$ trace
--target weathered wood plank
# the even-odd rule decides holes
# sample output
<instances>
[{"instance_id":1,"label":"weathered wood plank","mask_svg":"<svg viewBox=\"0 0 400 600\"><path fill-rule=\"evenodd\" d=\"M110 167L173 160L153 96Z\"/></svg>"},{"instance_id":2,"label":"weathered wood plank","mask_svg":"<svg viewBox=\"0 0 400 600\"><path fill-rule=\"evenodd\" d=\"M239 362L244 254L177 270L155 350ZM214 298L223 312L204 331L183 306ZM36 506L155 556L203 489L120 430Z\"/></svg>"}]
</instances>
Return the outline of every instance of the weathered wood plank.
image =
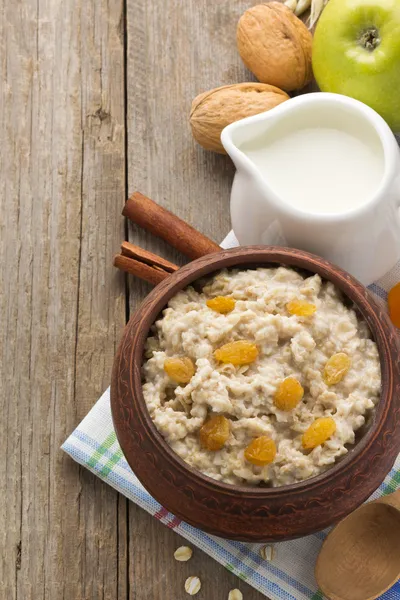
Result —
<instances>
[{"instance_id":1,"label":"weathered wood plank","mask_svg":"<svg viewBox=\"0 0 400 600\"><path fill-rule=\"evenodd\" d=\"M132 567L134 572L131 578L131 591L130 600L184 600L188 597L184 589L184 584L187 577L195 575L201 579L201 592L195 597L201 600L227 600L229 591L238 587L242 592L245 600L265 600L265 596L256 591L243 581L220 565L213 559L156 520L137 506L130 504L131 528L130 544L132 555ZM193 557L186 563L177 562L173 557L174 552L180 545L189 545L193 550Z\"/></svg>"},{"instance_id":2,"label":"weathered wood plank","mask_svg":"<svg viewBox=\"0 0 400 600\"><path fill-rule=\"evenodd\" d=\"M128 179L130 191L138 189L171 210L217 242L229 231L229 193L233 172L231 161L226 157L205 152L192 141L188 120L191 102L198 93L221 85L248 80L250 76L243 66L236 50L235 39L236 22L243 11L256 2L223 0L214 1L206 0L131 0L127 5L127 30L128 52L127 70L128 86L127 126L128 132ZM196 551L193 559L184 565L173 560L174 549L183 542L172 532L135 506L130 505L130 600L161 600L184 597L183 583L188 575L199 575L203 583L201 598L225 599L234 586L243 589L246 600L260 600L263 596L250 588L200 551ZM161 242L131 226L129 235L132 241L177 262L183 259ZM130 303L132 310L150 287L130 277Z\"/></svg>"},{"instance_id":3,"label":"weathered wood plank","mask_svg":"<svg viewBox=\"0 0 400 600\"><path fill-rule=\"evenodd\" d=\"M123 52L123 0L0 0L1 87L0 234L0 405L1 415L0 454L5 468L0 469L0 522L8 526L0 528L0 596L12 600L126 598L126 501L72 461L58 448L108 383L113 354L125 317L125 292L123 282L112 270L112 255L124 234L120 214L125 196L124 169L124 75Z\"/></svg>"},{"instance_id":4,"label":"weathered wood plank","mask_svg":"<svg viewBox=\"0 0 400 600\"><path fill-rule=\"evenodd\" d=\"M125 276L114 272L110 261L124 234L120 211L126 196L124 166L124 0L0 0L0 233L0 452L4 467L0 472L0 522L7 526L0 528L0 595L12 599L149 599L184 597L183 581L193 570L202 577L204 597L225 597L232 586L246 588L246 600L261 597L199 551L184 568L173 560L173 551L181 542L176 535L126 500L63 454L58 448L108 383L114 350L124 323ZM233 170L228 158L206 154L192 143L187 120L191 98L204 89L248 78L235 51L234 34L236 17L252 2L152 0L128 2L129 48L128 72L129 176L130 190L138 187L218 241L229 229L228 194ZM135 240L178 260L164 245L136 231ZM143 297L146 286L132 282L131 304ZM129 512L130 548L126 536Z\"/></svg>"},{"instance_id":5,"label":"weathered wood plank","mask_svg":"<svg viewBox=\"0 0 400 600\"><path fill-rule=\"evenodd\" d=\"M128 61L127 66L128 88L128 155L129 159L128 178L130 190L139 189L158 202L173 210L217 242L229 230L229 190L233 173L233 166L227 157L205 152L192 141L188 118L192 99L199 93L216 86L245 80L250 76L242 65L235 46L235 31L237 19L249 2L194 0L185 2L153 0L136 0L127 4ZM141 244L151 244L154 251L170 253L164 244L135 229L135 240ZM139 290L148 289L134 283ZM176 258L174 252L170 256Z\"/></svg>"}]
</instances>

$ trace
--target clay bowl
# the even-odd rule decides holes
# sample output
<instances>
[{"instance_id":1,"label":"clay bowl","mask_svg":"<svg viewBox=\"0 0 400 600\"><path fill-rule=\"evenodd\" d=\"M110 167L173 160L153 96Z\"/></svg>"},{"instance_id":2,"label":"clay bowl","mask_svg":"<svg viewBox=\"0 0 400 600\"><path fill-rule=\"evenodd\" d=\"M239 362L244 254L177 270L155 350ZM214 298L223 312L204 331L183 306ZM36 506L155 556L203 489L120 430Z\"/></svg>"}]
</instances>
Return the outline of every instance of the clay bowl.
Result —
<instances>
[{"instance_id":1,"label":"clay bowl","mask_svg":"<svg viewBox=\"0 0 400 600\"><path fill-rule=\"evenodd\" d=\"M183 267L160 283L147 297L131 318L125 330L114 364L111 389L111 402L114 425L120 445L130 466L149 493L168 510L181 519L209 533L228 538L250 542L287 540L316 532L340 520L359 506L380 484L391 468L400 450L400 378L399 347L396 332L386 315L377 305L363 286L346 272L319 257L297 250L264 246L256 246L217 252L198 259ZM323 474L297 484L275 488L253 488L234 486L218 482L191 468L172 451L152 422L146 408L142 392L141 373L144 345L150 328L171 297L191 283L222 268L245 268L284 265L319 274L323 278L332 282L354 303L367 322L378 346L382 373L382 391L380 400L368 431L342 461Z\"/></svg>"}]
</instances>

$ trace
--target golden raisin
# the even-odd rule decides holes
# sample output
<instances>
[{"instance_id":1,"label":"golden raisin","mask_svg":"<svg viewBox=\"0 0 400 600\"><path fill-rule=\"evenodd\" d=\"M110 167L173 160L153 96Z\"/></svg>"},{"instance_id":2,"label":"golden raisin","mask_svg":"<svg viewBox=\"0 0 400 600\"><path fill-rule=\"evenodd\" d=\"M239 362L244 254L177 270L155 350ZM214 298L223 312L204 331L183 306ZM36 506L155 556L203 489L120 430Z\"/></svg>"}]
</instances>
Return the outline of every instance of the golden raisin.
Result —
<instances>
[{"instance_id":1,"label":"golden raisin","mask_svg":"<svg viewBox=\"0 0 400 600\"><path fill-rule=\"evenodd\" d=\"M218 296L212 299L211 299L206 302L207 307L221 314L226 314L232 311L235 307L235 301L233 298L224 296Z\"/></svg>"},{"instance_id":2,"label":"golden raisin","mask_svg":"<svg viewBox=\"0 0 400 600\"><path fill-rule=\"evenodd\" d=\"M331 417L320 417L315 420L308 428L302 436L302 445L304 449L312 449L326 442L336 431L336 425L335 420Z\"/></svg>"},{"instance_id":3,"label":"golden raisin","mask_svg":"<svg viewBox=\"0 0 400 600\"><path fill-rule=\"evenodd\" d=\"M295 408L303 398L304 394L304 389L298 380L293 377L288 377L279 384L274 396L274 403L277 408L284 411L289 411Z\"/></svg>"},{"instance_id":4,"label":"golden raisin","mask_svg":"<svg viewBox=\"0 0 400 600\"><path fill-rule=\"evenodd\" d=\"M230 433L230 423L228 419L222 415L217 415L212 417L204 423L200 430L200 441L202 446L208 450L213 451L217 451L222 448L229 437Z\"/></svg>"},{"instance_id":5,"label":"golden raisin","mask_svg":"<svg viewBox=\"0 0 400 600\"><path fill-rule=\"evenodd\" d=\"M255 361L258 356L258 350L256 345L246 340L240 340L238 341L230 342L215 350L214 354L215 360L225 363L230 363L234 365L246 365Z\"/></svg>"},{"instance_id":6,"label":"golden raisin","mask_svg":"<svg viewBox=\"0 0 400 600\"><path fill-rule=\"evenodd\" d=\"M388 301L389 311L390 317L393 323L396 327L400 328L400 282L391 289L388 295Z\"/></svg>"},{"instance_id":7,"label":"golden raisin","mask_svg":"<svg viewBox=\"0 0 400 600\"><path fill-rule=\"evenodd\" d=\"M303 317L307 317L313 315L316 310L316 306L313 304L301 299L295 299L286 304L287 309L290 314L299 316Z\"/></svg>"},{"instance_id":8,"label":"golden raisin","mask_svg":"<svg viewBox=\"0 0 400 600\"><path fill-rule=\"evenodd\" d=\"M267 436L261 436L254 439L247 447L244 452L245 459L252 464L258 466L263 466L271 463L274 461L277 451L275 443L272 439Z\"/></svg>"},{"instance_id":9,"label":"golden raisin","mask_svg":"<svg viewBox=\"0 0 400 600\"><path fill-rule=\"evenodd\" d=\"M351 361L348 355L342 352L333 355L330 357L325 365L323 374L323 378L326 384L330 386L339 383L347 373L351 365Z\"/></svg>"},{"instance_id":10,"label":"golden raisin","mask_svg":"<svg viewBox=\"0 0 400 600\"><path fill-rule=\"evenodd\" d=\"M191 379L195 372L195 368L192 360L188 357L178 357L174 358L167 358L164 363L164 370L171 379L178 383L188 383Z\"/></svg>"}]
</instances>

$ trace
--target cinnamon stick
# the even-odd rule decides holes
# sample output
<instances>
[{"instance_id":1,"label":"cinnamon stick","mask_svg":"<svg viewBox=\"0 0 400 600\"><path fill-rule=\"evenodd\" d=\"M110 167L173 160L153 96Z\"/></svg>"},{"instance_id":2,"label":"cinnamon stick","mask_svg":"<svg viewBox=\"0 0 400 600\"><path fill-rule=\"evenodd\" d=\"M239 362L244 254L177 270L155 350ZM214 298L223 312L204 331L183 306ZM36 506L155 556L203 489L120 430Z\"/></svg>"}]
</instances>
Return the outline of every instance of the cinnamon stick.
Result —
<instances>
[{"instance_id":1,"label":"cinnamon stick","mask_svg":"<svg viewBox=\"0 0 400 600\"><path fill-rule=\"evenodd\" d=\"M121 245L121 254L117 254L114 258L114 266L147 281L155 286L171 274L179 269L178 266L153 253L128 242L124 241Z\"/></svg>"},{"instance_id":2,"label":"cinnamon stick","mask_svg":"<svg viewBox=\"0 0 400 600\"><path fill-rule=\"evenodd\" d=\"M127 201L123 210L122 214L138 225L165 241L191 259L195 259L219 251L220 247L215 243L173 214L139 192L135 192Z\"/></svg>"},{"instance_id":3,"label":"cinnamon stick","mask_svg":"<svg viewBox=\"0 0 400 600\"><path fill-rule=\"evenodd\" d=\"M165 271L159 267L154 265L152 266L121 254L117 254L114 258L114 266L126 272L136 276L154 285L158 284L172 273Z\"/></svg>"},{"instance_id":4,"label":"cinnamon stick","mask_svg":"<svg viewBox=\"0 0 400 600\"><path fill-rule=\"evenodd\" d=\"M153 253L128 242L123 242L121 245L121 253L122 255L139 261L147 264L151 266L156 266L161 268L161 269L170 273L177 271L179 267L171 262Z\"/></svg>"}]
</instances>

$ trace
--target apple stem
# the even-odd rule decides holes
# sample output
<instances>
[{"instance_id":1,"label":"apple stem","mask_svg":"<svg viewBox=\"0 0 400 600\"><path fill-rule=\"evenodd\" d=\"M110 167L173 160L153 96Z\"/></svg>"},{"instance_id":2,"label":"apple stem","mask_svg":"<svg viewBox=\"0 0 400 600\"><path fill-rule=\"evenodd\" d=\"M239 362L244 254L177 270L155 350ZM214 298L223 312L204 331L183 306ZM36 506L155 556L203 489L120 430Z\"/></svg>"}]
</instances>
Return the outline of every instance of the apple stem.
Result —
<instances>
[{"instance_id":1,"label":"apple stem","mask_svg":"<svg viewBox=\"0 0 400 600\"><path fill-rule=\"evenodd\" d=\"M372 52L380 43L379 30L375 27L371 27L366 30L361 34L359 42L361 46L367 50Z\"/></svg>"}]
</instances>

